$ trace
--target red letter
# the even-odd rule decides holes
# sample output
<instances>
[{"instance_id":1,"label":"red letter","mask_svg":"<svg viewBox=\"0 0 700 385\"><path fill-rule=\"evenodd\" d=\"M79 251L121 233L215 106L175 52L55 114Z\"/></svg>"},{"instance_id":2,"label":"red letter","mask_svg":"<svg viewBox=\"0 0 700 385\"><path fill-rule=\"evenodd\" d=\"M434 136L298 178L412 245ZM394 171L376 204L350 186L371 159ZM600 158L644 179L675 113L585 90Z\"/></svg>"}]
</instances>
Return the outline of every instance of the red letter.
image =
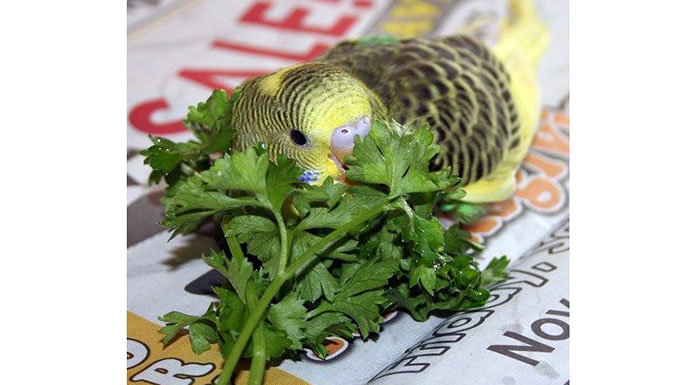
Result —
<instances>
[{"instance_id":1,"label":"red letter","mask_svg":"<svg viewBox=\"0 0 700 385\"><path fill-rule=\"evenodd\" d=\"M277 50L268 49L227 41L219 40L215 40L212 47L242 51L243 52L286 59L297 61L308 61L312 60L330 48L328 45L317 43L307 52L302 54L286 52L284 52Z\"/></svg>"},{"instance_id":2,"label":"red letter","mask_svg":"<svg viewBox=\"0 0 700 385\"><path fill-rule=\"evenodd\" d=\"M342 16L331 28L323 28L304 25L304 20L309 12L307 9L299 8L295 8L287 17L280 21L271 20L266 18L266 11L270 8L271 4L266 2L261 2L256 4L241 18L241 22L264 25L280 29L331 35L338 37L342 37L357 20L355 16Z\"/></svg>"},{"instance_id":3,"label":"red letter","mask_svg":"<svg viewBox=\"0 0 700 385\"><path fill-rule=\"evenodd\" d=\"M159 135L176 133L186 130L185 126L178 120L165 123L154 123L152 120L152 116L156 111L170 108L165 99L159 99L147 101L134 106L129 115L129 121L134 128L145 133Z\"/></svg>"},{"instance_id":4,"label":"red letter","mask_svg":"<svg viewBox=\"0 0 700 385\"><path fill-rule=\"evenodd\" d=\"M195 82L209 89L223 89L230 93L229 85L219 81L215 78L218 76L246 79L267 73L266 71L252 70L245 71L225 70L190 69L183 69L177 74L181 77Z\"/></svg>"}]
</instances>

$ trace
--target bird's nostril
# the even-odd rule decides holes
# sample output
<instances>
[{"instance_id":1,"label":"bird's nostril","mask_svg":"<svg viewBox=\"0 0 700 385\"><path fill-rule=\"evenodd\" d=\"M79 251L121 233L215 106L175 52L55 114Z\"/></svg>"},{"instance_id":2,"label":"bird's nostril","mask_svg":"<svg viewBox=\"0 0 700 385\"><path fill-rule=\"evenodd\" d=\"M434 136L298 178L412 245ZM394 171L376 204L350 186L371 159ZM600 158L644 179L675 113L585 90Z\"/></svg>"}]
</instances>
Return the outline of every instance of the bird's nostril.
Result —
<instances>
[{"instance_id":1,"label":"bird's nostril","mask_svg":"<svg viewBox=\"0 0 700 385\"><path fill-rule=\"evenodd\" d=\"M338 127L333 133L331 139L331 144L334 151L351 148L351 149L354 143L354 139L355 129L351 127Z\"/></svg>"},{"instance_id":2,"label":"bird's nostril","mask_svg":"<svg viewBox=\"0 0 700 385\"><path fill-rule=\"evenodd\" d=\"M363 117L363 118L359 120L356 124L356 134L361 136L363 137L369 132L370 128L370 122L369 117Z\"/></svg>"},{"instance_id":3,"label":"bird's nostril","mask_svg":"<svg viewBox=\"0 0 700 385\"><path fill-rule=\"evenodd\" d=\"M357 126L364 127L368 126L369 124L369 119L368 117L364 117L358 121Z\"/></svg>"}]
</instances>

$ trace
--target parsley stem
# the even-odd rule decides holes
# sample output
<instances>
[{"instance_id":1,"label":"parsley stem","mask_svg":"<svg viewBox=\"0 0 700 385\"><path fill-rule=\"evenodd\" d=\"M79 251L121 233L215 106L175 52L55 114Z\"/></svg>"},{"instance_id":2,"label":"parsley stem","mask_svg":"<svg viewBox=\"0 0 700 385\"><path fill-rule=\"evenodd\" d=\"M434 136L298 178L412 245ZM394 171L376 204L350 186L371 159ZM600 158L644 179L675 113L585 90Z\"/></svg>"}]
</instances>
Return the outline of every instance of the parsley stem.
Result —
<instances>
[{"instance_id":1,"label":"parsley stem","mask_svg":"<svg viewBox=\"0 0 700 385\"><path fill-rule=\"evenodd\" d=\"M240 334L224 364L222 371L215 385L228 385L239 360L254 331L260 323L266 310L285 282L313 261L317 254L346 235L350 231L370 220L386 210L386 206L382 204L375 207L336 229L315 243L300 256L269 284L257 304L252 310L242 329Z\"/></svg>"},{"instance_id":2,"label":"parsley stem","mask_svg":"<svg viewBox=\"0 0 700 385\"><path fill-rule=\"evenodd\" d=\"M299 271L306 267L313 259L317 254L346 235L358 226L365 223L386 210L386 206L382 204L377 206L336 229L312 245L288 267L280 277L286 280L291 278Z\"/></svg>"},{"instance_id":3,"label":"parsley stem","mask_svg":"<svg viewBox=\"0 0 700 385\"><path fill-rule=\"evenodd\" d=\"M414 211L406 201L405 199L401 198L395 202L395 206L396 205L405 212L409 220L410 226L413 227L415 214Z\"/></svg>"},{"instance_id":4,"label":"parsley stem","mask_svg":"<svg viewBox=\"0 0 700 385\"><path fill-rule=\"evenodd\" d=\"M265 369L267 358L264 334L264 323L260 322L257 326L252 336L253 351L252 355L252 359L250 367L250 375L248 381L248 385L261 385L263 381L265 373ZM258 299L253 286L249 285L246 291L247 302L252 306L257 305Z\"/></svg>"},{"instance_id":5,"label":"parsley stem","mask_svg":"<svg viewBox=\"0 0 700 385\"><path fill-rule=\"evenodd\" d=\"M224 233L224 237L231 252L233 257L234 258L239 261L244 261L245 257L241 247L240 243L234 234L226 235L230 225L230 218L224 222L222 222L221 226Z\"/></svg>"},{"instance_id":6,"label":"parsley stem","mask_svg":"<svg viewBox=\"0 0 700 385\"><path fill-rule=\"evenodd\" d=\"M289 246L287 242L287 230L285 225L284 220L281 214L278 210L272 210L275 218L277 222L280 235L280 255L279 262L277 270L277 276L281 276L286 267L287 263L289 250Z\"/></svg>"},{"instance_id":7,"label":"parsley stem","mask_svg":"<svg viewBox=\"0 0 700 385\"><path fill-rule=\"evenodd\" d=\"M252 337L253 351L253 355L250 368L250 373L248 385L261 385L264 378L266 359L267 361L264 333L264 326L261 322L256 329ZM240 244L237 238L234 234L227 235L226 233L230 225L230 219L226 219L221 225L228 246L232 254L233 258L242 261L245 257ZM246 301L251 307L257 303L258 299L255 293L255 289L252 285L248 285L246 289Z\"/></svg>"},{"instance_id":8,"label":"parsley stem","mask_svg":"<svg viewBox=\"0 0 700 385\"><path fill-rule=\"evenodd\" d=\"M267 357L264 336L264 323L259 323L252 337L253 349L253 353L250 368L250 374L248 382L248 385L261 385L263 382L265 373Z\"/></svg>"}]
</instances>

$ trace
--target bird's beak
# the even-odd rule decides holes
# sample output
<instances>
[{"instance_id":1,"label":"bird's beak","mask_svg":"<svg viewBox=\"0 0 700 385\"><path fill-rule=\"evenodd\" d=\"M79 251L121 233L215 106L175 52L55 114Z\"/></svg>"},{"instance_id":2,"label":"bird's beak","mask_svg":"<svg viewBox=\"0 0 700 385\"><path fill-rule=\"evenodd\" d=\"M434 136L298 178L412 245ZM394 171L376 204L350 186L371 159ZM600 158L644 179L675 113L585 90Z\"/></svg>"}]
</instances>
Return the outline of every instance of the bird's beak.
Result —
<instances>
[{"instance_id":1,"label":"bird's beak","mask_svg":"<svg viewBox=\"0 0 700 385\"><path fill-rule=\"evenodd\" d=\"M369 117L364 116L353 123L345 126L338 127L333 131L331 139L331 150L333 155L337 161L342 162L345 156L352 154L354 143L354 139L356 135L363 137L365 137L369 131L371 126Z\"/></svg>"}]
</instances>

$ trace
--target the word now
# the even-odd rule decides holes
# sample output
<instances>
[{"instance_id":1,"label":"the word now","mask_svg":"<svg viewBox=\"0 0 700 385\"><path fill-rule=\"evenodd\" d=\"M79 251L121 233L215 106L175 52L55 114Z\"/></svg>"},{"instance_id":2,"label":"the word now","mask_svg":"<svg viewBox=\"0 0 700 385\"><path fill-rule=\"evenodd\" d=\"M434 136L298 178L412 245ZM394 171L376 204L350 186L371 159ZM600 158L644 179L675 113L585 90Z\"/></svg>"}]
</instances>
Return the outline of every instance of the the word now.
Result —
<instances>
[{"instance_id":1,"label":"the word now","mask_svg":"<svg viewBox=\"0 0 700 385\"><path fill-rule=\"evenodd\" d=\"M486 349L536 367L539 362L538 360L522 355L516 352L527 352L550 353L556 349L548 344L542 342L511 331L507 331L503 335L523 343L523 345L491 345ZM552 341L560 341L569 339L569 324L560 318L544 317L532 322L531 327L532 332L538 337L543 340ZM547 315L569 318L569 301L563 298L559 301L567 310L559 310L551 309L546 312ZM554 331L549 327L545 328L548 325L553 326Z\"/></svg>"}]
</instances>

